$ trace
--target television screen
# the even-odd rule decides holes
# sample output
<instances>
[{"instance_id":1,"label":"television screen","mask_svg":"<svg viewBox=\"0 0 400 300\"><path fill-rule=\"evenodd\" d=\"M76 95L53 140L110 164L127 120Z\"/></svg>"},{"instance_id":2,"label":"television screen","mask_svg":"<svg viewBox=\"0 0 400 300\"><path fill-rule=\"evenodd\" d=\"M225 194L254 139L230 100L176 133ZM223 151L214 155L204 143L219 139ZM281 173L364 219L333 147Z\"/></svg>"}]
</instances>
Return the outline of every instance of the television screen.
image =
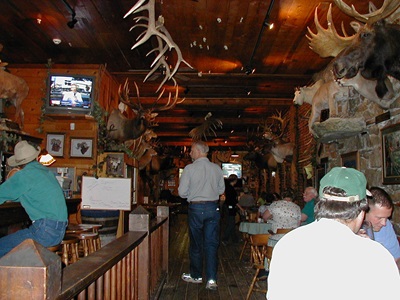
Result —
<instances>
[{"instance_id":1,"label":"television screen","mask_svg":"<svg viewBox=\"0 0 400 300\"><path fill-rule=\"evenodd\" d=\"M234 174L238 176L238 178L242 178L242 165L237 163L222 163L222 169L224 178L228 178L230 176L228 175Z\"/></svg>"},{"instance_id":2,"label":"television screen","mask_svg":"<svg viewBox=\"0 0 400 300\"><path fill-rule=\"evenodd\" d=\"M91 114L94 98L94 76L83 75L57 74L50 74L48 82L48 94L46 106L46 113L53 114Z\"/></svg>"}]
</instances>

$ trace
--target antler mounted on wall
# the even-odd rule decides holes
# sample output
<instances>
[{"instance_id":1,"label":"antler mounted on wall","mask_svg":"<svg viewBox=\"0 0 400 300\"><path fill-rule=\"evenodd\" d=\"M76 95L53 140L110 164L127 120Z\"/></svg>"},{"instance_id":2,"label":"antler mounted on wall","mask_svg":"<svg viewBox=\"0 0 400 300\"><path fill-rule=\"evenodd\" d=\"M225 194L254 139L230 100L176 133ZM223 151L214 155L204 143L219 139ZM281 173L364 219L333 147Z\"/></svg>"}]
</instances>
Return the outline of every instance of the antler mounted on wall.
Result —
<instances>
[{"instance_id":1,"label":"antler mounted on wall","mask_svg":"<svg viewBox=\"0 0 400 300\"><path fill-rule=\"evenodd\" d=\"M125 14L124 19L130 15L144 11L148 11L148 17L142 16L132 18L136 23L143 21L148 23L140 23L132 26L130 30L139 27L145 28L145 31L138 36L137 41L132 47L132 50L136 48L149 40L153 37L156 37L158 46L149 52L147 56L154 52L158 53L151 66L151 70L144 80L145 81L160 67L165 67L164 79L158 87L157 93L166 81L172 79L179 67L181 63L185 63L188 67L193 68L190 64L183 59L182 53L178 45L173 40L167 29L164 27L164 18L160 15L156 21L155 14L155 0L140 0ZM174 49L177 55L177 60L173 69L170 66L166 61L164 54L168 51L172 51ZM147 1L147 4L143 4Z\"/></svg>"},{"instance_id":2,"label":"antler mounted on wall","mask_svg":"<svg viewBox=\"0 0 400 300\"><path fill-rule=\"evenodd\" d=\"M207 141L207 135L211 135L212 133L215 137L217 136L215 130L219 128L222 128L223 124L221 120L214 118L212 118L212 113L210 112L205 116L205 120L200 126L196 127L189 132L189 136L194 140L201 140L203 136Z\"/></svg>"}]
</instances>

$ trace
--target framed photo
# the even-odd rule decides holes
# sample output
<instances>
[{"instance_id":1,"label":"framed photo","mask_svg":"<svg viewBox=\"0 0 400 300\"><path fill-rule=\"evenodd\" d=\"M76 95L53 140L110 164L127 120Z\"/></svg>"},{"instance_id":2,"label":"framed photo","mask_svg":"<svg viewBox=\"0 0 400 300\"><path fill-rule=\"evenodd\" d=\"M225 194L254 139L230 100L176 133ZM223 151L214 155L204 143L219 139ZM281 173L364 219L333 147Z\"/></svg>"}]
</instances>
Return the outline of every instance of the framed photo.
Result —
<instances>
[{"instance_id":1,"label":"framed photo","mask_svg":"<svg viewBox=\"0 0 400 300\"><path fill-rule=\"evenodd\" d=\"M47 133L46 149L50 155L51 154L54 157L63 157L64 153L65 138L65 134L57 133Z\"/></svg>"},{"instance_id":2,"label":"framed photo","mask_svg":"<svg viewBox=\"0 0 400 300\"><path fill-rule=\"evenodd\" d=\"M348 168L353 168L358 170L360 166L359 165L359 152L357 151L353 151L355 152L351 152L344 154L341 155L341 165Z\"/></svg>"},{"instance_id":3,"label":"framed photo","mask_svg":"<svg viewBox=\"0 0 400 300\"><path fill-rule=\"evenodd\" d=\"M382 139L382 148L383 184L400 184L400 124L396 124L382 129L381 131Z\"/></svg>"},{"instance_id":4,"label":"framed photo","mask_svg":"<svg viewBox=\"0 0 400 300\"><path fill-rule=\"evenodd\" d=\"M92 158L93 154L93 139L91 138L71 138L70 149L70 157L83 158Z\"/></svg>"},{"instance_id":5,"label":"framed photo","mask_svg":"<svg viewBox=\"0 0 400 300\"><path fill-rule=\"evenodd\" d=\"M124 153L106 153L106 159L105 157L106 167L106 175L109 176L120 177L124 177Z\"/></svg>"}]
</instances>

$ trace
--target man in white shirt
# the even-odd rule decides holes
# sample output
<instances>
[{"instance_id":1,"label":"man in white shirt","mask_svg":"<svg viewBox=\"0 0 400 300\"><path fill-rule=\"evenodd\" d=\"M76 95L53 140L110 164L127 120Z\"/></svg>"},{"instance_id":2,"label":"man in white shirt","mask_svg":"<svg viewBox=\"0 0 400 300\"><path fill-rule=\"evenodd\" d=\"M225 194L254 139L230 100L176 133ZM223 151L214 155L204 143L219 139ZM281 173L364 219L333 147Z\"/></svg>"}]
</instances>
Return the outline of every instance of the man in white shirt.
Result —
<instances>
[{"instance_id":1,"label":"man in white shirt","mask_svg":"<svg viewBox=\"0 0 400 300\"><path fill-rule=\"evenodd\" d=\"M290 299L305 300L316 300L361 299L365 300L388 299L399 299L400 291L400 275L394 260L388 251L379 243L355 234L361 227L368 205L366 198L366 178L362 173L354 169L336 167L323 177L320 183L319 200L315 207L316 222L295 229L285 235L274 248L268 280L267 300L286 300Z\"/></svg>"}]
</instances>

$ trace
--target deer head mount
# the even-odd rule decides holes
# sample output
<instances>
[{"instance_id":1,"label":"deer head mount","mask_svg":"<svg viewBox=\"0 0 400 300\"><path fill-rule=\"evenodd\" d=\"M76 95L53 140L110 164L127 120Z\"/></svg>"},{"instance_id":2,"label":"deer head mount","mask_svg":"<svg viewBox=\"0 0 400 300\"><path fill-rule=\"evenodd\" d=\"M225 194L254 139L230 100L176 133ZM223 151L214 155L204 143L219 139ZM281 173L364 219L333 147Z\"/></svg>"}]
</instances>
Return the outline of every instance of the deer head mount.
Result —
<instances>
[{"instance_id":1,"label":"deer head mount","mask_svg":"<svg viewBox=\"0 0 400 300\"><path fill-rule=\"evenodd\" d=\"M134 83L136 90L136 101L132 101L129 96L129 91L128 80L126 80L124 86L119 88L119 98L121 103L132 109L134 115L133 118L128 118L118 109L114 109L110 115L107 124L108 138L119 142L123 142L136 139L140 137L145 133L147 129L157 126L156 120L155 119L159 112L173 109L177 104L182 103L185 99L178 100L178 87L175 83L176 89L174 97L169 93L168 98L164 98L162 97L166 89L163 90L150 108L144 108L141 103L140 98L139 89L136 83ZM157 106L157 103L167 102L165 104Z\"/></svg>"}]
</instances>

